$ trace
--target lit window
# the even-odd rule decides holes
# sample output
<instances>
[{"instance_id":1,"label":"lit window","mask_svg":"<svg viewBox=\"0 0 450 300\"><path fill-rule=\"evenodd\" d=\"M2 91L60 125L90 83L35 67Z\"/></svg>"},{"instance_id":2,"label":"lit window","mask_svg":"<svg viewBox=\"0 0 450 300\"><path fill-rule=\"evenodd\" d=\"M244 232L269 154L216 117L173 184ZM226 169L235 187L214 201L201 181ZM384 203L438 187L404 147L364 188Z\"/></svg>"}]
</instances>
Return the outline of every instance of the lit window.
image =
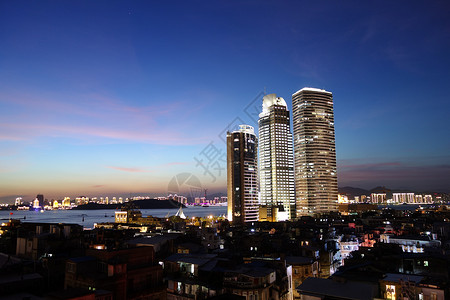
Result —
<instances>
[{"instance_id":1,"label":"lit window","mask_svg":"<svg viewBox=\"0 0 450 300\"><path fill-rule=\"evenodd\" d=\"M386 299L393 300L397 299L396 298L395 285L386 285Z\"/></svg>"}]
</instances>

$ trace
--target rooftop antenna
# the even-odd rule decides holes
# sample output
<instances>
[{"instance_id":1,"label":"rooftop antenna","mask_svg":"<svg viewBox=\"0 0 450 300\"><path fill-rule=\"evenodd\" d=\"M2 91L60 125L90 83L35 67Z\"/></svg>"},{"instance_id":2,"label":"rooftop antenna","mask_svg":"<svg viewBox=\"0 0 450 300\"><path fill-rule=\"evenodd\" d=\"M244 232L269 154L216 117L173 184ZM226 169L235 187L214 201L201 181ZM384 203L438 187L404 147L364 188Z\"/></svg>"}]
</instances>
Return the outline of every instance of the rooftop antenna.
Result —
<instances>
[{"instance_id":1,"label":"rooftop antenna","mask_svg":"<svg viewBox=\"0 0 450 300\"><path fill-rule=\"evenodd\" d=\"M266 89L266 85L264 88L264 95L267 95Z\"/></svg>"}]
</instances>

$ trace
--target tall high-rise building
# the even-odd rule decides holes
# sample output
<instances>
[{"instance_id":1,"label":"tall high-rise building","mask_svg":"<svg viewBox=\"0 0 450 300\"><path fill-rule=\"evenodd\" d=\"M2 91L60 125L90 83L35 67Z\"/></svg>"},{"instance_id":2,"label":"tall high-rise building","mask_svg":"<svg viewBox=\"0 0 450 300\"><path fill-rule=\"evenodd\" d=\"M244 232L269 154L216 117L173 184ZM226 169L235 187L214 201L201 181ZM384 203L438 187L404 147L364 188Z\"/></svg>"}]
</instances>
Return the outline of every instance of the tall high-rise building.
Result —
<instances>
[{"instance_id":1,"label":"tall high-rise building","mask_svg":"<svg viewBox=\"0 0 450 300\"><path fill-rule=\"evenodd\" d=\"M45 204L44 201L44 195L42 194L38 194L36 197L37 201L38 199L39 205L39 206L43 208Z\"/></svg>"},{"instance_id":2,"label":"tall high-rise building","mask_svg":"<svg viewBox=\"0 0 450 300\"><path fill-rule=\"evenodd\" d=\"M298 216L316 213L324 213L337 210L337 203L338 197L336 163L335 138L333 104L332 93L324 90L312 88L303 88L292 95L293 111L294 150L295 172L295 183L297 207L297 214Z\"/></svg>"},{"instance_id":3,"label":"tall high-rise building","mask_svg":"<svg viewBox=\"0 0 450 300\"><path fill-rule=\"evenodd\" d=\"M241 224L244 222L251 222L258 221L259 208L258 197L258 173L257 150L258 142L252 126L246 125L240 125L240 129L236 131L227 133L227 182L228 204L228 220L234 224Z\"/></svg>"},{"instance_id":4,"label":"tall high-rise building","mask_svg":"<svg viewBox=\"0 0 450 300\"><path fill-rule=\"evenodd\" d=\"M386 193L371 193L371 203L374 204L385 204L386 202Z\"/></svg>"},{"instance_id":5,"label":"tall high-rise building","mask_svg":"<svg viewBox=\"0 0 450 300\"><path fill-rule=\"evenodd\" d=\"M292 134L290 128L290 114L284 99L273 94L263 96L262 112L259 115L259 158L260 192L260 204L267 208L267 219L274 221L279 221L296 218L295 202L294 173L292 139Z\"/></svg>"}]
</instances>

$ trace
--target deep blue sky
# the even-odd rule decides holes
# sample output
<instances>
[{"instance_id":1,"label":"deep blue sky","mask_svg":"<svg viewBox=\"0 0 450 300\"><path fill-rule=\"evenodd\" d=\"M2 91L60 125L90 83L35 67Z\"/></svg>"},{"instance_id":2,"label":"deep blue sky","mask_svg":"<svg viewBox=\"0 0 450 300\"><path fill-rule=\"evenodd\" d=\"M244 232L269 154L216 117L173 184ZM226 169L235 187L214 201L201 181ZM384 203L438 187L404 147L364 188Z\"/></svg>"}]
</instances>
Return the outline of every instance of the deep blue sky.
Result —
<instances>
[{"instance_id":1,"label":"deep blue sky","mask_svg":"<svg viewBox=\"0 0 450 300\"><path fill-rule=\"evenodd\" d=\"M41 192L48 198L83 195L93 196L141 194L166 194L171 178L185 172L194 174L209 192L226 191L225 163L215 158L206 175L194 158L207 160L201 152L209 145L225 153L223 137L229 123L236 119L257 126L252 114L261 107L261 92L275 93L291 104L291 94L306 86L327 89L334 96L339 185L367 188L384 185L394 189L450 190L449 86L450 81L450 3L444 1L216 1L0 1L0 198L9 201L20 195L30 198Z\"/></svg>"}]
</instances>

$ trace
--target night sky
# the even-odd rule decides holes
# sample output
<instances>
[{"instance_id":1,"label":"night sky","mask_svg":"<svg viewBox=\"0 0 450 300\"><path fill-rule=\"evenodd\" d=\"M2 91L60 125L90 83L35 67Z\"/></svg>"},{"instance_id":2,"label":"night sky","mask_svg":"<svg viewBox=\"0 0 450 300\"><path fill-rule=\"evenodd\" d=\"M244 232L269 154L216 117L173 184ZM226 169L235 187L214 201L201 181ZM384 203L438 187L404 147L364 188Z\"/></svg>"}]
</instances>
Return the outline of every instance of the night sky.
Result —
<instances>
[{"instance_id":1,"label":"night sky","mask_svg":"<svg viewBox=\"0 0 450 300\"><path fill-rule=\"evenodd\" d=\"M182 173L192 174L209 193L226 192L225 131L243 122L257 127L256 116L261 107L263 93L274 93L284 98L291 108L291 95L303 87L314 87L333 91L339 186L351 186L369 189L381 185L394 189L450 191L450 93L450 5L447 1L51 1L0 1L0 200L11 203L18 195L29 201L41 192L47 198L95 196L166 195L171 179Z\"/></svg>"}]
</instances>

